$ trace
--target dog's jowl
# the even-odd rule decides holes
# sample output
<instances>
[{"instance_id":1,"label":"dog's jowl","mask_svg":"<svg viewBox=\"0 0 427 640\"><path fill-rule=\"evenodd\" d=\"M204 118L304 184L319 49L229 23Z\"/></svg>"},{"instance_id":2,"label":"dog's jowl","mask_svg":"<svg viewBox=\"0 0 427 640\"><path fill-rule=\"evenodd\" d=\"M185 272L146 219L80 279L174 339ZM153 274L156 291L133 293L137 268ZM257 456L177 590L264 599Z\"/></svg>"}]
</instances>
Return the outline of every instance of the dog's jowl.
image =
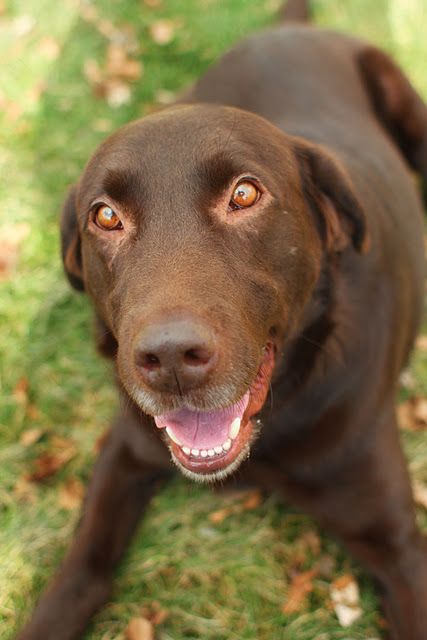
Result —
<instances>
[{"instance_id":1,"label":"dog's jowl","mask_svg":"<svg viewBox=\"0 0 427 640\"><path fill-rule=\"evenodd\" d=\"M98 322L100 348L114 358L123 406L97 463L75 539L54 582L42 598L19 640L71 640L80 637L90 618L110 594L113 570L154 491L176 469L195 482L223 482L232 475L278 493L313 516L373 573L381 589L390 636L395 640L424 640L427 636L427 546L415 523L410 481L396 430L395 394L399 375L408 359L420 321L424 283L422 205L409 169L427 180L427 108L401 71L385 53L356 39L293 21L246 40L224 56L174 106L123 127L99 146L65 201L61 223L64 266L72 285L92 298ZM302 18L307 12L304 3L292 2L285 18ZM272 408L266 400L271 387L275 396Z\"/></svg>"}]
</instances>

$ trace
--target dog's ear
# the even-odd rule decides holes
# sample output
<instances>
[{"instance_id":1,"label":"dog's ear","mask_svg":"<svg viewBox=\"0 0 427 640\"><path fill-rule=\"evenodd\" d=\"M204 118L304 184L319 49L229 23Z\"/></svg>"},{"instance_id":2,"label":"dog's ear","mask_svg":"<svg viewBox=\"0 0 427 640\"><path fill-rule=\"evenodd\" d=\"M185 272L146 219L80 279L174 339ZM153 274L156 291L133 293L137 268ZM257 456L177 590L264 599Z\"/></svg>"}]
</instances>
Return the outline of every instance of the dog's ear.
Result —
<instances>
[{"instance_id":1,"label":"dog's ear","mask_svg":"<svg viewBox=\"0 0 427 640\"><path fill-rule=\"evenodd\" d=\"M360 253L366 253L369 248L369 241L365 213L355 194L351 181L339 165L322 147L302 141L297 141L294 148L298 160L304 196L309 206L318 220L327 251L331 253L340 253L351 244Z\"/></svg>"},{"instance_id":2,"label":"dog's ear","mask_svg":"<svg viewBox=\"0 0 427 640\"><path fill-rule=\"evenodd\" d=\"M65 272L69 281L74 288L80 291L84 290L84 284L82 267L81 244L80 234L78 228L76 206L75 204L77 189L75 185L70 188L63 206L60 223L61 237L61 250L63 263Z\"/></svg>"}]
</instances>

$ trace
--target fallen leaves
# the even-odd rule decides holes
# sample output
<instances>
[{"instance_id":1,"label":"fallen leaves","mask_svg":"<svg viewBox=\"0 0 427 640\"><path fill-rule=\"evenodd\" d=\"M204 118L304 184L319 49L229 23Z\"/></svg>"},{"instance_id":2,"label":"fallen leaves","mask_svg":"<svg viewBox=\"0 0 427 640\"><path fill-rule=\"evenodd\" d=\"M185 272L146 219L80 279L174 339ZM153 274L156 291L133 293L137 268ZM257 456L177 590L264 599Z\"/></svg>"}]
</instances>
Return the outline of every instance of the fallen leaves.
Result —
<instances>
[{"instance_id":1,"label":"fallen leaves","mask_svg":"<svg viewBox=\"0 0 427 640\"><path fill-rule=\"evenodd\" d=\"M20 437L20 443L25 447L29 447L36 443L41 437L44 433L42 429L38 428L33 428L23 432Z\"/></svg>"},{"instance_id":2,"label":"fallen leaves","mask_svg":"<svg viewBox=\"0 0 427 640\"><path fill-rule=\"evenodd\" d=\"M289 615L290 614L296 613L306 608L308 595L313 591L313 579L318 575L318 568L315 567L310 570L294 574L292 578L290 587L286 603L282 606L282 612Z\"/></svg>"},{"instance_id":3,"label":"fallen leaves","mask_svg":"<svg viewBox=\"0 0 427 640\"><path fill-rule=\"evenodd\" d=\"M53 436L50 440L50 448L39 455L34 462L32 471L25 476L25 479L32 482L41 482L57 473L62 468L76 455L76 449L75 445L71 440L57 436Z\"/></svg>"},{"instance_id":4,"label":"fallen leaves","mask_svg":"<svg viewBox=\"0 0 427 640\"><path fill-rule=\"evenodd\" d=\"M363 612L359 605L360 598L358 585L354 577L348 574L340 577L333 581L330 588L330 595L336 615L341 626L347 627L354 623L362 614Z\"/></svg>"},{"instance_id":5,"label":"fallen leaves","mask_svg":"<svg viewBox=\"0 0 427 640\"><path fill-rule=\"evenodd\" d=\"M401 428L405 430L416 431L427 429L427 398L420 396L415 396L404 402L398 406L398 420Z\"/></svg>"},{"instance_id":6,"label":"fallen leaves","mask_svg":"<svg viewBox=\"0 0 427 640\"><path fill-rule=\"evenodd\" d=\"M85 492L85 488L82 482L78 478L72 477L67 479L65 483L59 488L58 499L58 503L63 509L72 510L78 509L81 505Z\"/></svg>"},{"instance_id":7,"label":"fallen leaves","mask_svg":"<svg viewBox=\"0 0 427 640\"><path fill-rule=\"evenodd\" d=\"M257 508L262 502L262 493L258 490L252 490L250 491L238 492L232 496L237 501L221 509L212 512L209 516L210 521L215 524L220 524L227 518L232 515Z\"/></svg>"},{"instance_id":8,"label":"fallen leaves","mask_svg":"<svg viewBox=\"0 0 427 640\"><path fill-rule=\"evenodd\" d=\"M414 480L413 485L413 490L414 500L416 504L427 510L427 486L418 480Z\"/></svg>"},{"instance_id":9,"label":"fallen leaves","mask_svg":"<svg viewBox=\"0 0 427 640\"><path fill-rule=\"evenodd\" d=\"M125 632L127 640L154 640L154 633L153 624L145 618L141 617L137 617L130 620Z\"/></svg>"},{"instance_id":10,"label":"fallen leaves","mask_svg":"<svg viewBox=\"0 0 427 640\"><path fill-rule=\"evenodd\" d=\"M105 61L102 65L95 59L86 60L83 67L84 73L97 97L105 99L111 107L118 107L130 102L132 94L130 84L140 78L143 72L142 62L134 59L139 50L138 42L133 29L129 24L119 27L109 20L102 18L95 6L87 4L81 6L81 15L84 20L89 23L104 37L109 41L106 51Z\"/></svg>"},{"instance_id":11,"label":"fallen leaves","mask_svg":"<svg viewBox=\"0 0 427 640\"><path fill-rule=\"evenodd\" d=\"M159 20L152 23L149 28L149 32L152 39L157 45L164 46L170 43L174 38L177 25L176 21L170 20Z\"/></svg>"},{"instance_id":12,"label":"fallen leaves","mask_svg":"<svg viewBox=\"0 0 427 640\"><path fill-rule=\"evenodd\" d=\"M0 280L9 278L16 267L19 260L21 247L24 240L26 239L30 232L30 225L26 223L19 223L6 226L1 232L2 239L0 249Z\"/></svg>"},{"instance_id":13,"label":"fallen leaves","mask_svg":"<svg viewBox=\"0 0 427 640\"><path fill-rule=\"evenodd\" d=\"M112 43L107 47L106 62L102 68L96 60L90 59L85 62L84 69L85 74L91 85L95 94L99 97L105 98L110 106L117 107L127 103L131 100L131 90L129 83L138 79L142 73L142 63L131 58L125 48L117 44Z\"/></svg>"}]
</instances>

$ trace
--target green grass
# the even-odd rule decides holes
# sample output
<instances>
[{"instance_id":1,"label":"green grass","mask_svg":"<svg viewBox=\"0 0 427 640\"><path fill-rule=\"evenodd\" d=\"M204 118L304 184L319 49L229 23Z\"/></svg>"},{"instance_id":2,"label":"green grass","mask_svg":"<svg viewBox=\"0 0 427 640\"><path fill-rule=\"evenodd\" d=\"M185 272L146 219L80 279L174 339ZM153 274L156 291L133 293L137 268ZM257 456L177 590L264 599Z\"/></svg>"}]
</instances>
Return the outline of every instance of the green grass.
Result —
<instances>
[{"instance_id":1,"label":"green grass","mask_svg":"<svg viewBox=\"0 0 427 640\"><path fill-rule=\"evenodd\" d=\"M111 367L97 356L92 343L91 313L87 299L70 291L64 279L59 259L57 220L66 187L78 177L90 153L109 131L150 111L159 90L178 91L196 77L232 43L255 30L273 23L278 2L265 0L163 0L159 8L150 8L141 1L100 0L94 4L99 14L95 23L83 19L78 1L29 0L6 3L5 14L0 17L0 104L8 107L0 112L0 239L14 237L18 224L26 225L27 235L20 248L18 265L0 283L0 638L11 639L60 559L76 522L77 512L63 509L58 502L59 489L70 476L87 480L94 457L94 443L106 427L116 403ZM255 510L235 514L214 526L208 514L223 507L227 497L177 480L157 497L119 571L114 599L98 616L86 637L92 640L123 639L127 620L155 601L170 613L158 630L158 640L268 640L304 640L363 639L380 636L378 604L371 583L330 538L322 536L322 553L335 558L334 577L350 570L360 581L364 614L348 631L340 627L328 604L329 577L317 578L306 609L299 615L286 616L280 612L288 591L290 572L302 552L301 568L308 569L313 559L303 548L304 533L318 529L313 521L270 498ZM313 3L316 22L365 36L395 55L426 99L427 77L425 73L427 16L424 0L318 0ZM119 29L129 24L139 44L138 58L144 62L144 75L134 86L131 102L117 109L94 97L82 70L86 59L103 59L107 42L95 26L107 18ZM30 497L18 493L17 482L28 472L36 457L50 446L54 433L74 441L78 454L51 480L33 487ZM427 440L423 434L404 434L412 469L421 480L427 481ZM178 19L174 40L164 47L156 45L149 37L149 24L161 18ZM427 394L427 361L425 353L418 353L412 367L415 387L412 392ZM28 448L20 444L20 433L36 427L43 431L40 441ZM60 57L49 56L42 44L49 35L60 45ZM28 391L22 395L16 387L28 379Z\"/></svg>"}]
</instances>

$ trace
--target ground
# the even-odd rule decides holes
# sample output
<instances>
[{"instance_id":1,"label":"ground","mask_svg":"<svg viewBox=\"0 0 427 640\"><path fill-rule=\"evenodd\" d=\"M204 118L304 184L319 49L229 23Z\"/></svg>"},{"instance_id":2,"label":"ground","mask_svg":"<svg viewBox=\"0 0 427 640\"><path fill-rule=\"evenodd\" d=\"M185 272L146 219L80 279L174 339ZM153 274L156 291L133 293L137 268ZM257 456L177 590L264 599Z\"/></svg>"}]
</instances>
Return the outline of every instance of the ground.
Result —
<instances>
[{"instance_id":1,"label":"ground","mask_svg":"<svg viewBox=\"0 0 427 640\"><path fill-rule=\"evenodd\" d=\"M59 256L57 218L67 186L76 179L94 147L114 128L167 102L233 43L252 31L274 23L277 0L100 0L93 3L74 0L0 0L0 269L0 638L12 638L63 554L76 522L78 509L100 438L117 403L110 366L96 354L91 339L92 323L88 299L70 290L63 276ZM316 524L290 507L253 493L222 496L178 479L158 496L119 570L115 595L84 636L89 640L136 638L135 627L125 629L132 618L143 617L155 624L157 640L351 640L381 637L383 624L372 582ZM315 22L364 36L394 54L426 100L427 14L424 0L318 0L312 3ZM400 392L402 435L417 489L420 523L427 529L425 512L427 476L426 396L427 392L427 339L422 337ZM342 576L352 577L359 584L361 616L347 629L339 622L330 596Z\"/></svg>"}]
</instances>

